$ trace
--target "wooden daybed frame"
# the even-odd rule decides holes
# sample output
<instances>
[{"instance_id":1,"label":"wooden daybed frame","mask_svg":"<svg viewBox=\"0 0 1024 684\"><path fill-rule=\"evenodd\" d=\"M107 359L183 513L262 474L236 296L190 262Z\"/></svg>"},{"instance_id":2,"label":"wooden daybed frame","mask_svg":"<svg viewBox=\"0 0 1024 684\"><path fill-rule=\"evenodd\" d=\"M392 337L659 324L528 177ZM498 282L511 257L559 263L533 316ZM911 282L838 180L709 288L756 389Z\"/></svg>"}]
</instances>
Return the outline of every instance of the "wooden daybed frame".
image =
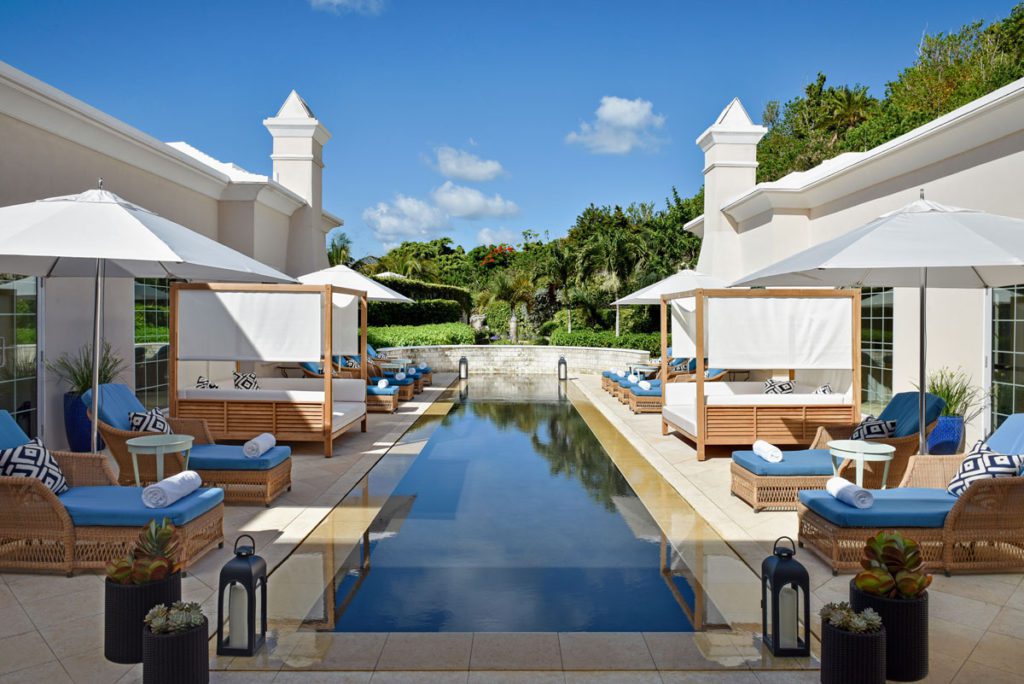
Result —
<instances>
[{"instance_id":1,"label":"wooden daybed frame","mask_svg":"<svg viewBox=\"0 0 1024 684\"><path fill-rule=\"evenodd\" d=\"M808 289L779 288L759 290L702 289L663 295L661 299L661 377L668 377L667 358L669 325L668 311L671 300L694 297L696 308L695 352L696 364L693 382L696 387L696 435L662 416L662 434L667 435L674 429L695 444L698 461L706 460L706 447L710 445L733 446L750 445L759 438L779 446L806 446L813 441L821 426L852 426L860 421L860 290ZM851 404L735 405L707 405L704 392L707 351L705 347L705 318L708 298L778 299L783 298L831 298L851 300L852 357L851 361L852 383L852 400ZM666 407L665 396L668 382L662 382L662 405ZM794 370L790 369L790 379L794 379Z\"/></svg>"},{"instance_id":2,"label":"wooden daybed frame","mask_svg":"<svg viewBox=\"0 0 1024 684\"><path fill-rule=\"evenodd\" d=\"M331 458L333 451L333 441L358 423L365 433L367 425L367 416L333 430L332 381L333 377L332 338L333 294L346 294L358 297L359 303L361 364L358 377L366 384L367 297L365 292L331 285L293 284L172 283L170 293L170 308L169 379L171 416L205 420L214 440L247 440L263 432L270 432L281 442L322 442L324 457ZM202 290L218 292L304 292L321 294L323 307L322 317L323 337L321 361L323 369L324 396L322 402L178 398L178 316L179 294L185 290Z\"/></svg>"}]
</instances>

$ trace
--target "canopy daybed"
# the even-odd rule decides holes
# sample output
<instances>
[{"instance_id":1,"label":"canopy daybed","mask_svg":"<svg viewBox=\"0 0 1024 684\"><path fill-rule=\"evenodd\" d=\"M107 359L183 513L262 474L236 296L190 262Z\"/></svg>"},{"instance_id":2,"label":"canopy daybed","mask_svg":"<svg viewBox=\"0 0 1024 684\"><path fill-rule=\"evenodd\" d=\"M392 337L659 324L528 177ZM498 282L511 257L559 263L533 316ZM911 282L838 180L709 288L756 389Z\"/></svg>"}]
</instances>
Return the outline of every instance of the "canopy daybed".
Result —
<instances>
[{"instance_id":1,"label":"canopy daybed","mask_svg":"<svg viewBox=\"0 0 1024 684\"><path fill-rule=\"evenodd\" d=\"M365 359L366 329L366 294L359 291L327 285L298 284L264 285L204 283L174 283L171 288L169 377L171 416L205 420L213 439L246 440L267 431L283 442L322 442L325 457L331 457L333 440L358 423L366 430L366 365L360 365L358 378L332 378L332 355L359 354ZM301 363L317 359L324 370L322 378L289 378L266 376L277 363ZM234 383L233 372L242 369L242 364L253 365L258 389L247 389ZM216 388L195 386L197 375L203 374Z\"/></svg>"},{"instance_id":2,"label":"canopy daybed","mask_svg":"<svg viewBox=\"0 0 1024 684\"><path fill-rule=\"evenodd\" d=\"M749 290L745 289L700 289L662 296L661 311L662 377L670 380L662 383L662 419L663 435L674 429L695 443L698 459L705 460L707 445L749 445L760 438L777 445L809 445L821 426L855 425L860 420L860 290L798 289ZM673 382L666 366L670 329L674 354L697 359L692 381ZM742 369L765 379L707 381L706 369ZM778 376L795 384L792 393L770 394L764 392L764 380ZM831 394L817 393L825 384L831 388Z\"/></svg>"}]
</instances>

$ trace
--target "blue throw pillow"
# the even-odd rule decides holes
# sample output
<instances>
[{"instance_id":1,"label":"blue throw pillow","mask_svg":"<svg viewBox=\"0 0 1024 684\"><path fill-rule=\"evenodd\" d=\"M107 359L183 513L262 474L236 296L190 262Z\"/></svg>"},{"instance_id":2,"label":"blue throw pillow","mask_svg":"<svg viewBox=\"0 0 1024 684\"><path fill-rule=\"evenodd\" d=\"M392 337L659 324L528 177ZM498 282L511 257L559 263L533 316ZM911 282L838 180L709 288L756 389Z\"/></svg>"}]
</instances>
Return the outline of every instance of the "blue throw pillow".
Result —
<instances>
[{"instance_id":1,"label":"blue throw pillow","mask_svg":"<svg viewBox=\"0 0 1024 684\"><path fill-rule=\"evenodd\" d=\"M951 494L958 497L962 495L972 483L978 480L1011 477L1017 476L1024 464L1024 455L1008 455L995 452L983 442L979 440L960 464L958 471L949 484L946 490Z\"/></svg>"},{"instance_id":2,"label":"blue throw pillow","mask_svg":"<svg viewBox=\"0 0 1024 684\"><path fill-rule=\"evenodd\" d=\"M896 421L878 419L873 416L868 416L855 428L851 436L851 440L859 440L878 439L891 437L894 433L896 429Z\"/></svg>"}]
</instances>

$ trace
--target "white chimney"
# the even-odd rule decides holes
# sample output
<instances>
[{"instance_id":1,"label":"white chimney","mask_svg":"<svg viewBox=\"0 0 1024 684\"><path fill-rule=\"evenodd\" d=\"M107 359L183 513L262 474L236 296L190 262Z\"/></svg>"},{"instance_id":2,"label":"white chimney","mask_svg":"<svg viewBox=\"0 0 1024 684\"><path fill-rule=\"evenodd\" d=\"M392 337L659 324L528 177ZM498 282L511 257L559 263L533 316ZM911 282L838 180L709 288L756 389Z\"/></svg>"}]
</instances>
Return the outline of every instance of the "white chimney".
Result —
<instances>
[{"instance_id":1,"label":"white chimney","mask_svg":"<svg viewBox=\"0 0 1024 684\"><path fill-rule=\"evenodd\" d=\"M738 234L731 221L720 209L727 202L756 185L756 152L758 143L768 130L764 127L754 124L738 98L734 98L724 109L714 123L697 138L696 143L705 153L704 235L697 270L731 281L744 275Z\"/></svg>"},{"instance_id":2,"label":"white chimney","mask_svg":"<svg viewBox=\"0 0 1024 684\"><path fill-rule=\"evenodd\" d=\"M287 271L292 275L299 275L316 270L326 265L324 238L322 227L322 193L323 147L332 136L315 117L307 104L293 89L275 117L265 119L263 123L273 137L273 180L306 200L308 207L297 211L292 217L288 248Z\"/></svg>"}]
</instances>

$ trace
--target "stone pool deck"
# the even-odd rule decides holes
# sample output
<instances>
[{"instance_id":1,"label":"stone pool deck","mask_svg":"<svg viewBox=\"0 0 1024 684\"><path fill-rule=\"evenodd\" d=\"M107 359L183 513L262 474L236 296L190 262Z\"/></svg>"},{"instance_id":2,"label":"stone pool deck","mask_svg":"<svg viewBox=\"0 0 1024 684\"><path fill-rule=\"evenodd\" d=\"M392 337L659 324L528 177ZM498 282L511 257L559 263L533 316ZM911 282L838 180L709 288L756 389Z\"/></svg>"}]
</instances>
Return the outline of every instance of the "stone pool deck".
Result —
<instances>
[{"instance_id":1,"label":"stone pool deck","mask_svg":"<svg viewBox=\"0 0 1024 684\"><path fill-rule=\"evenodd\" d=\"M983 575L935 576L930 591L930 674L926 683L997 683L1024 682L1024 573ZM730 495L730 461L725 453L699 463L691 444L675 435L662 436L659 414L635 414L600 388L600 376L580 376L572 381L617 429L753 569L770 553L773 541L782 534L796 538L798 526L796 512L754 512L747 504ZM800 553L798 559L808 567L812 586L812 616L827 601L847 600L850 575L832 576L830 569L810 553ZM819 628L815 617L814 632Z\"/></svg>"}]
</instances>

